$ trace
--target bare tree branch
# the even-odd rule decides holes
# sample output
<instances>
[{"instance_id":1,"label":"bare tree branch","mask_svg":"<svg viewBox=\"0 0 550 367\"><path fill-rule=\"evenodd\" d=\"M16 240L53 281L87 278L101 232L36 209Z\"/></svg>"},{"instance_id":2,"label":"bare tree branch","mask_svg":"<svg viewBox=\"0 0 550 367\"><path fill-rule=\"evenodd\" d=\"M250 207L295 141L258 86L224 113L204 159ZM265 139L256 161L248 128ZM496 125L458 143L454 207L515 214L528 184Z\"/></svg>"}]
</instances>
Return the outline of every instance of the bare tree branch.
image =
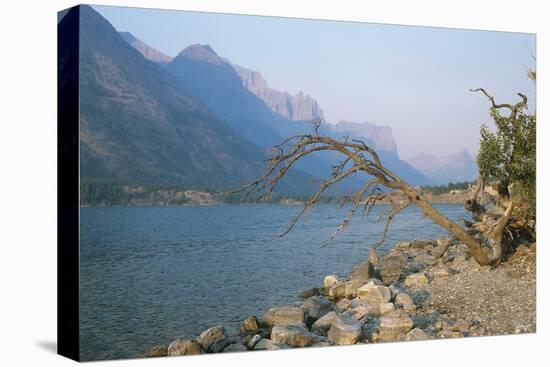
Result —
<instances>
[{"instance_id":1,"label":"bare tree branch","mask_svg":"<svg viewBox=\"0 0 550 367\"><path fill-rule=\"evenodd\" d=\"M317 203L318 200L326 189L332 185L338 182L347 177L353 173L359 171L359 166L355 166L350 169L344 173L338 176L326 181L324 181L320 188L315 195L310 198L304 205L301 211L294 218L289 225L286 230L277 236L282 237L289 233L297 222L306 212L310 208Z\"/></svg>"},{"instance_id":2,"label":"bare tree branch","mask_svg":"<svg viewBox=\"0 0 550 367\"><path fill-rule=\"evenodd\" d=\"M413 203L409 200L403 205L399 207L396 207L391 211L386 220L382 236L380 240L373 245L375 248L382 244L385 241L390 224L394 217Z\"/></svg>"},{"instance_id":3,"label":"bare tree branch","mask_svg":"<svg viewBox=\"0 0 550 367\"><path fill-rule=\"evenodd\" d=\"M496 104L494 97L490 95L482 88L478 88L476 89L470 89L471 92L481 92L488 98L491 103L493 109L497 109L506 108L511 111L511 117L514 117L521 108L527 108L527 97L521 93L516 94L521 97L522 101L517 103L513 105L508 103Z\"/></svg>"},{"instance_id":4,"label":"bare tree branch","mask_svg":"<svg viewBox=\"0 0 550 367\"><path fill-rule=\"evenodd\" d=\"M276 188L281 180L295 163L304 157L319 151L333 151L342 155L342 160L332 168L331 178L324 181L314 195L306 202L301 210L292 220L287 229L277 236L284 236L290 232L301 217L318 202L323 193L331 186L359 172L365 173L370 178L358 191L342 202L352 202L352 208L344 220L340 224L331 238L349 225L359 207L363 204L362 213L363 219L370 214L375 205L387 199L390 205L388 212L382 212L382 217L387 214L381 239L374 246L384 242L391 223L396 216L412 204L418 206L427 217L450 232L453 237L466 244L472 254L479 263L485 265L499 261L492 256L495 252L488 254L480 242L473 238L469 232L442 214L436 209L424 198L419 190L411 186L388 169L381 161L377 153L363 141L344 139L336 139L325 136L319 136L316 131L316 135L305 134L287 138L283 143L276 147L274 156L267 160L267 166L265 172L259 179L232 192L239 192L263 194L271 194ZM404 202L397 203L394 196L397 192L404 197Z\"/></svg>"}]
</instances>

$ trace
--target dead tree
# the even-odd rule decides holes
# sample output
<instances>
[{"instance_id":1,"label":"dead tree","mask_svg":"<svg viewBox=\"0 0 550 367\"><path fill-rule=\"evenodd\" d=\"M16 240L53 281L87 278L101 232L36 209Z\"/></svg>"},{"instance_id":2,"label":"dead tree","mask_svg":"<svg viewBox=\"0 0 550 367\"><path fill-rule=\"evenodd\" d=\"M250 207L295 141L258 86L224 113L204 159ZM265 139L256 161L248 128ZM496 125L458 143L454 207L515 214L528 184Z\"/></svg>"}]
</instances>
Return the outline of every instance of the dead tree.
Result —
<instances>
[{"instance_id":1,"label":"dead tree","mask_svg":"<svg viewBox=\"0 0 550 367\"><path fill-rule=\"evenodd\" d=\"M319 188L306 202L298 214L294 217L285 231L278 236L287 235L303 215L316 204L328 188L354 175L365 174L366 181L361 188L352 195L345 198L344 203L351 203L351 208L348 214L337 228L335 234L346 228L359 209L363 218L371 213L374 206L382 202L389 203L388 210L383 211L379 220L385 219L382 237L379 243L384 241L392 220L401 212L411 205L415 205L421 209L425 216L449 232L450 236L440 241L439 251L441 256L451 244L459 241L466 245L477 262L482 265L497 265L501 260L503 253L503 244L504 232L516 205L516 200L508 199L502 211L496 215L487 213L477 198L485 184L482 178L479 178L472 197L466 202L465 207L474 214L474 221L465 228L451 220L439 211L423 196L421 191L404 181L384 165L376 152L363 141L345 138L339 139L318 135L318 125L312 134L306 134L289 137L273 149L273 155L268 160L264 174L253 182L231 193L246 192L245 196L254 195L259 199L271 195L282 179L297 162L305 157L320 151L330 151L341 157L340 163L332 167L331 176L322 182ZM487 96L495 109L507 108L514 114L527 105L527 98L521 94L522 101L517 104L496 104L493 98L481 88L472 91L481 91Z\"/></svg>"},{"instance_id":2,"label":"dead tree","mask_svg":"<svg viewBox=\"0 0 550 367\"><path fill-rule=\"evenodd\" d=\"M410 205L416 205L434 222L447 230L452 236L466 245L477 262L483 265L492 265L499 262L502 253L501 246L502 232L511 213L511 207L493 229L488 232L487 244L476 240L467 230L451 220L436 209L422 196L421 192L400 178L383 165L377 153L362 141L350 141L311 134L305 134L289 137L280 145L276 147L276 153L268 159L265 173L255 181L233 192L244 192L248 195L255 193L263 197L271 194L288 171L297 161L308 155L321 151L332 151L342 156L342 162L333 167L330 178L323 181L316 193L307 200L300 212L293 218L288 227L280 236L288 234L297 222L309 209L315 205L328 188L349 177L361 172L366 173L368 178L363 187L348 198L352 206L347 216L337 228L336 233L347 227L360 207L363 216L369 215L375 205L384 201L390 203L390 208L386 213L382 238L380 242L384 241L391 222L397 215ZM406 200L396 200L398 194Z\"/></svg>"}]
</instances>

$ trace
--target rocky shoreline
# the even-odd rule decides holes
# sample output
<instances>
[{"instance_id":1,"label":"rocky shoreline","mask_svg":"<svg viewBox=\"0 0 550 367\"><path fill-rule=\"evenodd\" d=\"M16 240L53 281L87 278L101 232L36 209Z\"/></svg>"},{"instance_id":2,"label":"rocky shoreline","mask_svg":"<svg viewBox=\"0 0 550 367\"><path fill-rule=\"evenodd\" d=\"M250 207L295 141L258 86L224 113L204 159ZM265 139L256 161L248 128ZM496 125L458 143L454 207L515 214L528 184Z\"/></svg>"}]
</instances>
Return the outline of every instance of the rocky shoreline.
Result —
<instances>
[{"instance_id":1,"label":"rocky shoreline","mask_svg":"<svg viewBox=\"0 0 550 367\"><path fill-rule=\"evenodd\" d=\"M341 279L333 275L326 276L320 287L301 291L300 296L304 302L271 308L262 317L250 316L242 320L238 335L228 335L222 325L210 327L194 339L178 339L166 345L154 346L145 353L146 357L189 355L207 353L286 349L290 348L449 338L536 332L536 244L519 246L514 254L496 268L478 265L469 254L465 245L459 244L448 249L445 254L440 255L441 241L415 240L396 244L388 254L378 260L375 253L355 267L348 277Z\"/></svg>"}]
</instances>

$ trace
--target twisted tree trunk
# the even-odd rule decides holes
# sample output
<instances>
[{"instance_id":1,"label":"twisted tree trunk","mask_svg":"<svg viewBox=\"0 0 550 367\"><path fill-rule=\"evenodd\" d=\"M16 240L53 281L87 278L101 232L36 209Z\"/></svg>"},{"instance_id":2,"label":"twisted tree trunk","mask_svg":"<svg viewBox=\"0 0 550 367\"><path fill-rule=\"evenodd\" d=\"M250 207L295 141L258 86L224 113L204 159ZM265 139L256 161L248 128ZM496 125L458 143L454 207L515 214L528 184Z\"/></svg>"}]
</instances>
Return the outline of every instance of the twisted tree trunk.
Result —
<instances>
[{"instance_id":1,"label":"twisted tree trunk","mask_svg":"<svg viewBox=\"0 0 550 367\"><path fill-rule=\"evenodd\" d=\"M475 239L462 227L451 220L436 209L425 199L421 196L416 194L416 190L412 189L405 184L402 189L412 200L414 204L421 208L424 214L434 222L447 230L456 238L467 246L471 254L480 265L490 265L500 260L500 255L496 259L497 252L495 252L491 255L484 251L481 244Z\"/></svg>"},{"instance_id":2,"label":"twisted tree trunk","mask_svg":"<svg viewBox=\"0 0 550 367\"><path fill-rule=\"evenodd\" d=\"M341 156L342 160L332 168L331 177L323 182L316 193L305 203L303 208L280 236L284 236L289 232L304 213L314 206L327 189L350 176L365 173L368 179L361 189L342 201L353 204L349 214L337 228L335 234L348 226L358 209L362 206L362 217L368 216L376 203L385 202L391 203L391 209L380 216L380 221L386 214L386 219L381 240L374 247L384 241L391 222L395 216L411 205L416 205L434 222L449 232L450 236L440 244L442 255L452 243L459 241L465 244L476 261L482 265L495 265L500 262L503 254L503 245L504 233L514 209L518 204L509 194L508 184L503 185L497 193L497 203L504 211L490 213L478 202L477 197L484 189L485 184L482 176L479 177L472 197L466 201L465 208L473 213L475 223L467 223L468 228L464 228L441 213L424 198L419 190L411 186L383 165L377 153L363 141L345 139L334 139L330 137L317 135L321 121L313 121L314 133L289 137L278 146L274 147L275 154L266 161L267 165L264 175L255 181L241 188L226 194L238 192L257 193L259 199L271 194L280 181L294 164L305 156L321 151L330 151ZM511 118L516 118L518 112L527 107L527 97L520 93L521 101L515 104L498 104L482 87L470 91L483 93L490 101L493 109L509 109ZM396 201L397 193L405 197L404 203Z\"/></svg>"},{"instance_id":3,"label":"twisted tree trunk","mask_svg":"<svg viewBox=\"0 0 550 367\"><path fill-rule=\"evenodd\" d=\"M232 192L244 192L248 195L255 192L261 198L271 194L278 184L295 162L307 155L320 151L332 151L341 155L344 159L332 169L331 178L323 181L318 190L304 205L301 211L291 222L289 227L279 236L283 236L290 232L300 217L316 204L323 193L331 186L351 176L362 172L368 174L368 179L360 190L345 199L353 205L349 214L337 228L335 234L347 227L358 209L362 206L363 216L368 215L376 204L386 200L392 207L387 213L382 238L378 243L384 242L391 220L411 204L419 207L427 217L450 233L453 240L457 239L466 245L477 262L482 265L498 264L502 254L502 233L511 214L512 205L507 212L487 233L487 246L477 240L465 229L441 213L422 196L421 192L404 181L382 164L376 152L361 141L337 140L327 136L311 135L292 136L275 148L277 153L267 161L268 164L264 175L252 183ZM399 203L395 200L396 194L404 195L406 199L404 203ZM476 197L480 189L476 189Z\"/></svg>"}]
</instances>

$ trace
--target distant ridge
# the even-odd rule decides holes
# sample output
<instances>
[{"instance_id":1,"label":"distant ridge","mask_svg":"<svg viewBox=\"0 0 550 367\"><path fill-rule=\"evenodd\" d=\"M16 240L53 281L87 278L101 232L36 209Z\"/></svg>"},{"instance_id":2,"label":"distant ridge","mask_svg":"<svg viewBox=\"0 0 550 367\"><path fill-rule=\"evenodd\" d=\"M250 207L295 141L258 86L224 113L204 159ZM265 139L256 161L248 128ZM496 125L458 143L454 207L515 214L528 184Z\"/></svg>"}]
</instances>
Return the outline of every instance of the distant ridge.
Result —
<instances>
[{"instance_id":1,"label":"distant ridge","mask_svg":"<svg viewBox=\"0 0 550 367\"><path fill-rule=\"evenodd\" d=\"M303 120L293 121L269 107L260 97L245 87L233 64L216 53L210 46L195 44L185 49L164 68L179 79L182 85L196 97L205 103L211 111L242 137L262 148L269 149L290 136L312 132L312 124ZM372 124L366 125L361 130L347 131L358 124L343 125L341 130L334 130L333 126L324 122L319 129L319 133L335 137L347 136L368 141L376 147L375 141L380 140L377 144L388 148L380 152L381 157L388 166L404 179L414 184L431 184L430 180L407 163L399 159L390 129L386 127L378 127ZM297 163L296 167L305 172L318 177L326 177L330 172L330 167L337 163L333 154L321 154L325 152L313 156L309 156ZM356 188L361 186L361 178L350 178L351 185Z\"/></svg>"},{"instance_id":2,"label":"distant ridge","mask_svg":"<svg viewBox=\"0 0 550 367\"><path fill-rule=\"evenodd\" d=\"M221 121L199 100L195 98L163 68L147 59L139 52L128 44L107 20L89 6L83 5L72 12L67 13L57 27L61 35L66 31L66 25L75 16L79 16L80 21L78 57L81 63L76 63L80 72L80 175L82 181L100 184L118 183L146 185L179 185L183 187L211 190L222 190L237 187L258 177L264 170L257 164L266 157L260 148L236 135L234 131ZM301 176L294 172L280 189L288 193L301 193L307 190L308 176ZM60 63L61 81L70 78L74 71L69 64ZM60 45L59 59L63 60L75 50L71 45ZM92 193L80 192L84 201ZM91 190L97 189L92 185Z\"/></svg>"},{"instance_id":3,"label":"distant ridge","mask_svg":"<svg viewBox=\"0 0 550 367\"><path fill-rule=\"evenodd\" d=\"M147 59L158 63L165 64L173 60L173 58L167 55L148 45L133 35L129 32L118 32L124 40L143 55Z\"/></svg>"},{"instance_id":4,"label":"distant ridge","mask_svg":"<svg viewBox=\"0 0 550 367\"><path fill-rule=\"evenodd\" d=\"M283 92L270 88L260 72L247 69L238 65L233 64L234 69L240 77L245 87L264 101L272 110L289 119L294 121L319 119L324 120L324 113L316 100L301 91L294 96L287 92Z\"/></svg>"},{"instance_id":5,"label":"distant ridge","mask_svg":"<svg viewBox=\"0 0 550 367\"><path fill-rule=\"evenodd\" d=\"M312 132L312 124L303 120L292 120L275 111L262 99L246 87L232 63L218 54L210 45L194 44L184 49L173 59L145 44L130 33L119 33L101 16L89 7L83 10L82 47L82 106L82 156L81 170L89 179L110 180L149 184L181 184L199 188L217 189L231 187L258 177L262 168L256 164L263 160L269 149L289 136ZM398 158L390 128L370 124L354 132L334 129L329 123L323 123L318 133L336 137L346 136L365 140L377 147L384 146L389 148L380 152L381 157L388 167L412 184L429 184L431 180ZM283 183L280 192L302 194L309 191L319 183L318 177L327 177L337 158L332 155L322 153L297 162ZM364 177L354 177L337 189L347 193L361 187ZM322 109L317 105L310 116L323 117ZM312 98L299 93L305 100Z\"/></svg>"},{"instance_id":6,"label":"distant ridge","mask_svg":"<svg viewBox=\"0 0 550 367\"><path fill-rule=\"evenodd\" d=\"M368 141L377 151L390 152L397 152L397 145L392 133L391 127L376 125L371 123L365 122L358 123L358 122L341 121L331 127L335 132L342 133L352 133Z\"/></svg>"},{"instance_id":7,"label":"distant ridge","mask_svg":"<svg viewBox=\"0 0 550 367\"><path fill-rule=\"evenodd\" d=\"M449 183L469 181L474 181L478 174L478 170L476 162L470 154L467 149L463 150L455 154L440 157L432 154L420 153L406 160L411 165L426 175L436 184L445 185Z\"/></svg>"}]
</instances>

